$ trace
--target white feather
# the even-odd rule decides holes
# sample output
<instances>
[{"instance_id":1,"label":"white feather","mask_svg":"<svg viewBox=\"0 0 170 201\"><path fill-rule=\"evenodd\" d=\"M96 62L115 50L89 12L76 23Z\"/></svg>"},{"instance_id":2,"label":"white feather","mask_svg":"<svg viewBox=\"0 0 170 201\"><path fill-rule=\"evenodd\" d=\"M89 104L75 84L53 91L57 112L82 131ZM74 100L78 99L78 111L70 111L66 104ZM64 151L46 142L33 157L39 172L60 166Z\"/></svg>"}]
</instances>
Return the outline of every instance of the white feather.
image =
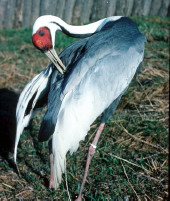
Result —
<instances>
[{"instance_id":1,"label":"white feather","mask_svg":"<svg viewBox=\"0 0 170 201\"><path fill-rule=\"evenodd\" d=\"M16 110L16 124L17 122L16 130L16 134L14 152L14 161L16 164L17 151L18 143L21 135L25 127L28 125L31 118L33 114L33 109L38 99L40 98L41 94L46 87L48 82L49 76L51 75L52 71L52 69L50 65L46 70L42 71L41 73L37 75L26 85L21 94L19 98ZM25 113L30 100L32 99L34 94L36 94L36 95L33 101L30 112L26 117L25 114Z\"/></svg>"}]
</instances>

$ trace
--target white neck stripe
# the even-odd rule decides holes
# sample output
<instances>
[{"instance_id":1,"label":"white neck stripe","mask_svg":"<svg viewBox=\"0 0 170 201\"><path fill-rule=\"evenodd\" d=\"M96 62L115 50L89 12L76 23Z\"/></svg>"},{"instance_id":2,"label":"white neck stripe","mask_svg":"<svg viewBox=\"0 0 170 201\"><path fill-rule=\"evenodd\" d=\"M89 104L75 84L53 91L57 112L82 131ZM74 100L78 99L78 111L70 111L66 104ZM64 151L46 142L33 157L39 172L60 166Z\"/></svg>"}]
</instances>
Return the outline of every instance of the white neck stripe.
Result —
<instances>
[{"instance_id":1,"label":"white neck stripe","mask_svg":"<svg viewBox=\"0 0 170 201\"><path fill-rule=\"evenodd\" d=\"M66 23L61 19L58 17L50 15L46 15L38 18L35 23L33 29L33 34L41 27L46 26L53 30L50 31L54 31L61 30L63 28L67 33L65 34L77 35L81 35L92 34L96 32L96 31L100 31L101 28L109 21L115 21L121 18L123 16L115 16L102 19L96 22L85 25L77 26L70 25Z\"/></svg>"}]
</instances>

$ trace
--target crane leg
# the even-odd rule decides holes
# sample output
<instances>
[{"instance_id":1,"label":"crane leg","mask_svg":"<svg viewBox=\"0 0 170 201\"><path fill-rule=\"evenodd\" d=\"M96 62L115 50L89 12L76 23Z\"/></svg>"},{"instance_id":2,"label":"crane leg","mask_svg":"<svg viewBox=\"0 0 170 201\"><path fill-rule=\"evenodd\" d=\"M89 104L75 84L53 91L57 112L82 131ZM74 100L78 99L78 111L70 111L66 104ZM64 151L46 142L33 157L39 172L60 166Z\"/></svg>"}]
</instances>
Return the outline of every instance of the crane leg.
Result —
<instances>
[{"instance_id":1,"label":"crane leg","mask_svg":"<svg viewBox=\"0 0 170 201\"><path fill-rule=\"evenodd\" d=\"M50 139L48 143L49 150L50 160L50 177L49 188L53 188L54 189L55 188L54 181L54 157L52 151L52 139Z\"/></svg>"},{"instance_id":2,"label":"crane leg","mask_svg":"<svg viewBox=\"0 0 170 201\"><path fill-rule=\"evenodd\" d=\"M54 162L53 155L51 152L50 157L50 177L49 188L55 188L54 181Z\"/></svg>"},{"instance_id":3,"label":"crane leg","mask_svg":"<svg viewBox=\"0 0 170 201\"><path fill-rule=\"evenodd\" d=\"M77 201L81 201L82 199L82 194L86 180L88 172L88 171L90 164L92 158L95 153L95 149L98 141L103 130L105 125L105 123L101 123L98 129L94 139L92 143L89 148L87 159L86 164L85 171L83 179L81 186L79 195L77 199L75 200Z\"/></svg>"}]
</instances>

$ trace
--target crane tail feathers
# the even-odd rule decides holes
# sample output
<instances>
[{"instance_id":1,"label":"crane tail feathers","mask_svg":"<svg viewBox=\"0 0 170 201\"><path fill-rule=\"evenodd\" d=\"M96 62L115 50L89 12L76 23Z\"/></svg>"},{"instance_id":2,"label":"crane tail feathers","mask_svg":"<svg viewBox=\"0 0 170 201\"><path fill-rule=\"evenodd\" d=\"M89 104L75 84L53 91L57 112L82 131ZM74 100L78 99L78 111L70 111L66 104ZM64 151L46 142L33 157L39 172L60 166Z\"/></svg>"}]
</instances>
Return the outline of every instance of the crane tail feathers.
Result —
<instances>
[{"instance_id":1,"label":"crane tail feathers","mask_svg":"<svg viewBox=\"0 0 170 201\"><path fill-rule=\"evenodd\" d=\"M33 112L35 108L37 103L47 92L47 91L49 84L50 79L49 78L53 71L53 65L50 65L50 66L39 74L34 77L25 87L20 95L17 106L16 111L16 134L14 150L14 161L16 164L17 153L17 149L20 137L21 136L24 129L29 123L30 120L33 115Z\"/></svg>"},{"instance_id":2,"label":"crane tail feathers","mask_svg":"<svg viewBox=\"0 0 170 201\"><path fill-rule=\"evenodd\" d=\"M54 179L55 189L57 189L62 180L62 175L65 171L65 165L66 167L65 160L65 154L64 156L60 156L62 155L58 152L54 154Z\"/></svg>"}]
</instances>

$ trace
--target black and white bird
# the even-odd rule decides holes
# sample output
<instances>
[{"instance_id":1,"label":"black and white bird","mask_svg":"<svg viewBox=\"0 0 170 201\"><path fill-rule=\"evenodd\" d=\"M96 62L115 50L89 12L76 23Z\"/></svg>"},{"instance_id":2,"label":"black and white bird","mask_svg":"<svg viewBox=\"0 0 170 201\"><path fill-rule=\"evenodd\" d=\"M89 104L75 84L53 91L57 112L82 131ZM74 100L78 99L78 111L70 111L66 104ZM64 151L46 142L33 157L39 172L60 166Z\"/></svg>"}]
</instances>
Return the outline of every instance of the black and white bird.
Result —
<instances>
[{"instance_id":1,"label":"black and white bird","mask_svg":"<svg viewBox=\"0 0 170 201\"><path fill-rule=\"evenodd\" d=\"M90 129L90 125L94 122L97 117L102 114L101 124L91 145L89 151L85 174L82 184L80 194L77 200L81 200L82 193L90 161L95 151L96 145L105 124L113 114L122 96L128 87L138 68L143 59L145 38L139 31L136 24L130 18L118 16L105 18L96 22L82 26L75 26L69 25L56 16L46 15L38 18L35 22L33 29L32 41L35 46L49 57L53 64L52 64L29 82L21 94L17 108L17 130L14 159L16 160L17 147L20 136L24 128L28 123L35 109L47 103L47 110L42 122L39 134L39 140L43 141L51 139L52 144L51 155L51 187L57 188L60 182L65 169L65 158L67 152L73 153L78 149L80 141L84 139ZM68 47L58 56L54 49L56 31L60 31L69 36L83 39L79 40Z\"/></svg>"}]
</instances>

